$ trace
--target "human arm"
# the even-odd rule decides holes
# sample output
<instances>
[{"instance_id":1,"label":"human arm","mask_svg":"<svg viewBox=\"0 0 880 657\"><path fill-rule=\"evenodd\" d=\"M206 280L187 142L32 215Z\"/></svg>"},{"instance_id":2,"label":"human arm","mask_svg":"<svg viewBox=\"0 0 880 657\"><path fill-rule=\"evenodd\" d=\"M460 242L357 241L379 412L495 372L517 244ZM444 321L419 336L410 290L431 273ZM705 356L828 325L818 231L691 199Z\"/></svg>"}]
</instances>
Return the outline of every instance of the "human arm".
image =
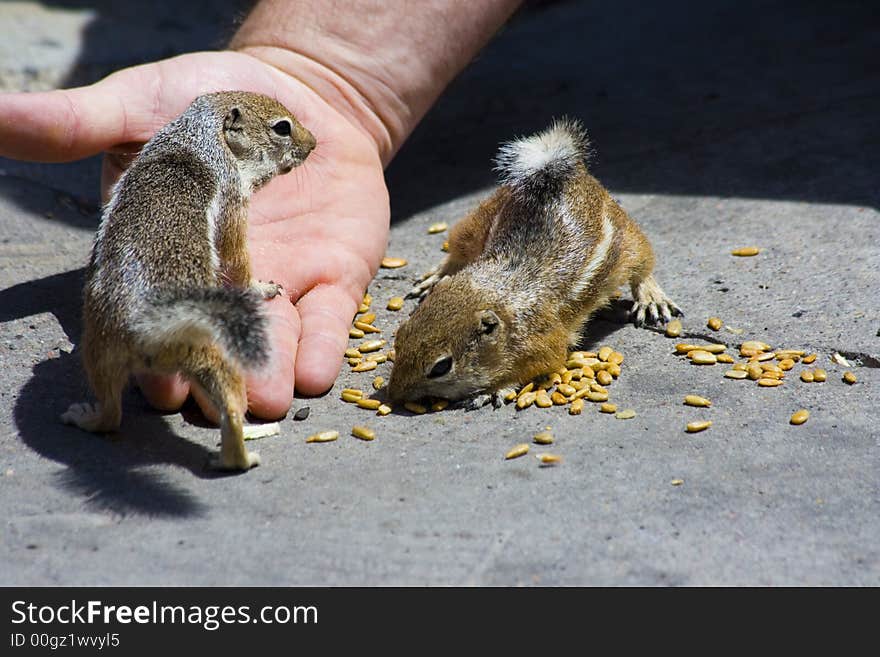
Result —
<instances>
[{"instance_id":1,"label":"human arm","mask_svg":"<svg viewBox=\"0 0 880 657\"><path fill-rule=\"evenodd\" d=\"M291 404L294 388L305 394L319 394L330 387L338 373L350 321L385 249L389 219L388 197L382 170L449 81L466 65L520 3L513 0L450 1L414 0L409 2L298 0L261 0L243 23L226 51L189 54L120 71L89 87L43 93L0 95L0 156L46 161L70 161L105 151L102 184L104 194L128 162L128 155L186 107L195 95L221 89L244 89L276 96L316 135L319 145L301 168L270 183L253 198L250 215L249 246L255 277L282 283L288 296L266 303L271 322L272 366L248 379L249 408L255 415L269 419L283 415ZM151 377L140 382L146 396L157 407L170 410L180 407L190 390L186 383L178 379Z\"/></svg>"}]
</instances>

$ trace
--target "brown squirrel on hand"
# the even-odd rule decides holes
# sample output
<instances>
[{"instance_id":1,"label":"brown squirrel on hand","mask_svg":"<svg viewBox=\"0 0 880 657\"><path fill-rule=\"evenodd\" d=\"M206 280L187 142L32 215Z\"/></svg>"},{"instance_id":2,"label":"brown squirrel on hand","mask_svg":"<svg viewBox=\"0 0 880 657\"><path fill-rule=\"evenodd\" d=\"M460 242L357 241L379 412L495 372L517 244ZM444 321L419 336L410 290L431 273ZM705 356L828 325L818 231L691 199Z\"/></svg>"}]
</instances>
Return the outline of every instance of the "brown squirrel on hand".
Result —
<instances>
[{"instance_id":1,"label":"brown squirrel on hand","mask_svg":"<svg viewBox=\"0 0 880 657\"><path fill-rule=\"evenodd\" d=\"M678 307L666 296L653 277L654 255L646 236L587 169L588 141L580 124L563 119L541 133L502 145L496 161L501 183L494 193L451 229L448 258L410 294L425 297L409 319L397 331L394 348L396 356L387 391L392 400L417 400L428 396L467 401L469 409L493 402L497 408L510 390L563 366L569 346L577 343L585 322L624 284L629 283L635 301L632 316L636 325L682 314Z\"/></svg>"},{"instance_id":2,"label":"brown squirrel on hand","mask_svg":"<svg viewBox=\"0 0 880 657\"><path fill-rule=\"evenodd\" d=\"M227 91L202 95L179 117L165 126L147 143L116 184L105 208L86 273L81 350L86 373L98 403L72 404L61 420L92 432L116 431L121 423L121 394L132 373L149 371L164 374L180 372L212 401L221 418L222 452L210 465L221 470L246 470L260 463L258 455L244 449L243 422L248 403L241 369L259 367L270 355L260 302L280 294L280 285L252 280L246 237L248 202L252 192L277 175L287 173L303 162L316 144L314 137L276 100L251 92Z\"/></svg>"}]
</instances>

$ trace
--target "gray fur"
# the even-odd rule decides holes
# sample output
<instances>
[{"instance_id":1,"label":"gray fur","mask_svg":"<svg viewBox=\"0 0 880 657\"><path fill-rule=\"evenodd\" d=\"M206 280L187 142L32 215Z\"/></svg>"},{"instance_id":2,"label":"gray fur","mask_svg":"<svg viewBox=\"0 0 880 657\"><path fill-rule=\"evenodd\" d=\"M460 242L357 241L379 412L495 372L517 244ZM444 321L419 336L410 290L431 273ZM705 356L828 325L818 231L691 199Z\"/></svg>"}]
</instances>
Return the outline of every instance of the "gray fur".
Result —
<instances>
[{"instance_id":1,"label":"gray fur","mask_svg":"<svg viewBox=\"0 0 880 657\"><path fill-rule=\"evenodd\" d=\"M558 195L565 183L576 173L578 165L585 163L591 153L585 129L578 121L562 117L545 130L532 136L517 139L502 145L495 159L495 168L499 175L500 183L511 187L519 198L535 205L543 204L547 198Z\"/></svg>"},{"instance_id":2,"label":"gray fur","mask_svg":"<svg viewBox=\"0 0 880 657\"><path fill-rule=\"evenodd\" d=\"M266 320L261 311L262 298L255 291L224 288L191 288L160 290L150 293L135 322L135 332L145 353L149 353L158 347L176 340L186 340L192 343L202 341L219 343L227 353L249 366L259 366L265 363L268 357L266 334Z\"/></svg>"}]
</instances>

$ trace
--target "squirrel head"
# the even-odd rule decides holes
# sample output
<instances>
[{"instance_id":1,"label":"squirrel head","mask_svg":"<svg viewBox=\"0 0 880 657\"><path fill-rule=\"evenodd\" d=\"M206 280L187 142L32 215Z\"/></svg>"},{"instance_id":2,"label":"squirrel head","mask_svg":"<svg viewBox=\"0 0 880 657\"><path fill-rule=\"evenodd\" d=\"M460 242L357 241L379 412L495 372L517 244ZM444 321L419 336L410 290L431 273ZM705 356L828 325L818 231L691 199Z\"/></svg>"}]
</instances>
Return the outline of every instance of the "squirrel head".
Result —
<instances>
[{"instance_id":1,"label":"squirrel head","mask_svg":"<svg viewBox=\"0 0 880 657\"><path fill-rule=\"evenodd\" d=\"M392 400L413 401L427 397L438 397L452 401L466 398L491 388L496 381L507 374L505 356L512 314L501 298L483 289L478 289L464 276L456 275L440 281L397 332L394 345L395 359L388 386L388 393Z\"/></svg>"},{"instance_id":2,"label":"squirrel head","mask_svg":"<svg viewBox=\"0 0 880 657\"><path fill-rule=\"evenodd\" d=\"M207 96L223 114L222 135L236 162L243 181L250 183L250 188L255 190L277 175L285 174L301 164L317 144L314 136L279 102L265 95L247 92L221 92Z\"/></svg>"}]
</instances>

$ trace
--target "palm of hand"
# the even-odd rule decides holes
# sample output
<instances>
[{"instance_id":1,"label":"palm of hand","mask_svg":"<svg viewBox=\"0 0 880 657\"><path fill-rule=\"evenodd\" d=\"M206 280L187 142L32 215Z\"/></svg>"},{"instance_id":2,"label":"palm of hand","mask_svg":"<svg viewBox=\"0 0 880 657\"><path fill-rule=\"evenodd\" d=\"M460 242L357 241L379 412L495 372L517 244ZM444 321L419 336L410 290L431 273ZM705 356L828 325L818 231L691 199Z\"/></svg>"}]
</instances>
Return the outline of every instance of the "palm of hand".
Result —
<instances>
[{"instance_id":1,"label":"palm of hand","mask_svg":"<svg viewBox=\"0 0 880 657\"><path fill-rule=\"evenodd\" d=\"M0 107L20 115L15 135L10 128L0 128L1 154L34 159L69 160L106 150L103 186L106 191L121 171L116 153L133 151L132 145L145 143L157 129L182 112L195 96L212 90L241 89L277 97L316 137L319 145L302 166L268 184L253 197L250 209L249 247L254 277L283 284L285 295L267 303L272 353L269 366L248 376L249 409L257 416L270 419L282 416L292 403L294 386L304 394L319 394L330 387L339 371L350 322L384 251L389 223L389 204L379 154L371 138L304 84L249 55L233 52L195 53L121 71L91 87L45 94L0 98ZM190 388L180 379L141 377L141 387L150 402L161 409L177 409L185 400ZM196 398L209 416L215 415L205 400Z\"/></svg>"}]
</instances>

